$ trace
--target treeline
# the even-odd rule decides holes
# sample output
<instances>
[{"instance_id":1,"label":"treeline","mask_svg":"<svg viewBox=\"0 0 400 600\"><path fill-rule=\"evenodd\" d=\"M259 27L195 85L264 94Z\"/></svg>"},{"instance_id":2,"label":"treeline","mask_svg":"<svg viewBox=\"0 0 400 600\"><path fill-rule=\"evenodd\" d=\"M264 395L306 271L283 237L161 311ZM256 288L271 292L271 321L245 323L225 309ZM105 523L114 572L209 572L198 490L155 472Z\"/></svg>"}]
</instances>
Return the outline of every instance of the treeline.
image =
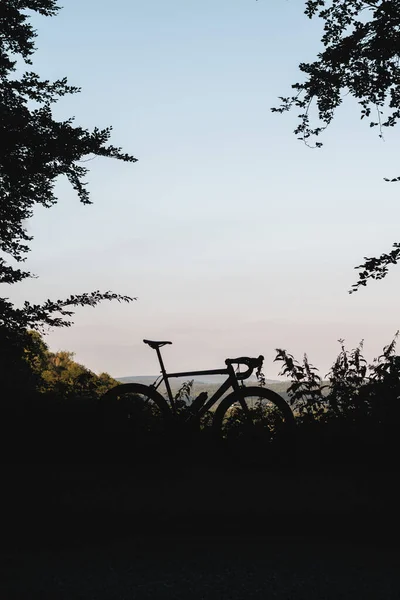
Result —
<instances>
[{"instance_id":1,"label":"treeline","mask_svg":"<svg viewBox=\"0 0 400 600\"><path fill-rule=\"evenodd\" d=\"M2 448L0 454L3 462L39 460L55 462L61 459L79 461L88 457L88 449L101 445L101 425L98 409L99 400L107 390L119 383L106 373L98 375L74 360L74 353L66 351L52 352L38 331L14 331L1 327L0 353L1 377L0 391L1 435Z\"/></svg>"},{"instance_id":2,"label":"treeline","mask_svg":"<svg viewBox=\"0 0 400 600\"><path fill-rule=\"evenodd\" d=\"M97 400L109 389L119 383L106 373L97 375L87 368L74 360L74 353L67 351L52 352L40 334L36 331L28 331L23 335L14 336L13 340L3 340L2 364L3 368L2 388L3 404L10 406L22 403L35 399L44 401L47 397L49 401L61 402L73 400Z\"/></svg>"}]
</instances>

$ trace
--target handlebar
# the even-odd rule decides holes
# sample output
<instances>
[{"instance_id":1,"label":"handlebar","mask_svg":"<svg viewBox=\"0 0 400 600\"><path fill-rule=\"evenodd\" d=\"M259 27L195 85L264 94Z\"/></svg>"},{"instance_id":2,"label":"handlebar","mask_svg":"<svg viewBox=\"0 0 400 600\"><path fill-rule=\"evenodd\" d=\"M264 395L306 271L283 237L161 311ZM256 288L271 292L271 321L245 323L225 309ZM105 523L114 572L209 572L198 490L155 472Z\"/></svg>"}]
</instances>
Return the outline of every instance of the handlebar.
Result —
<instances>
[{"instance_id":1,"label":"handlebar","mask_svg":"<svg viewBox=\"0 0 400 600\"><path fill-rule=\"evenodd\" d=\"M242 357L237 358L233 359L226 359L225 363L228 367L234 364L240 365L242 364L248 367L247 371L243 373L236 373L236 378L239 380L243 380L249 378L255 369L261 370L263 364L264 358L261 354L258 358Z\"/></svg>"}]
</instances>

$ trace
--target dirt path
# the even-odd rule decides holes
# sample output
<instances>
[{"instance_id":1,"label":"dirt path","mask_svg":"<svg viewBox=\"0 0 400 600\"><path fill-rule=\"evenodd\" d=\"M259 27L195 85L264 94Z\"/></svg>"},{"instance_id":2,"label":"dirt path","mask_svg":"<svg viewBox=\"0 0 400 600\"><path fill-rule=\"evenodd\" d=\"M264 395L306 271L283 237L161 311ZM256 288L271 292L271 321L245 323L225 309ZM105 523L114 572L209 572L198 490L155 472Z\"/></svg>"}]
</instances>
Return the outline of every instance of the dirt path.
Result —
<instances>
[{"instance_id":1,"label":"dirt path","mask_svg":"<svg viewBox=\"0 0 400 600\"><path fill-rule=\"evenodd\" d=\"M50 599L172 599L221 599L273 598L290 600L331 599L395 600L400 598L398 537L399 523L393 520L396 513L396 474L334 473L329 474L233 472L199 468L170 473L163 469L148 471L42 466L10 469L3 481L10 492L8 509L4 512L7 534L3 535L0 557L1 600Z\"/></svg>"},{"instance_id":2,"label":"dirt path","mask_svg":"<svg viewBox=\"0 0 400 600\"><path fill-rule=\"evenodd\" d=\"M135 599L180 599L184 600L272 598L290 600L304 599L335 600L361 598L365 600L392 600L400 598L400 585L398 573L399 555L393 552L382 552L373 547L342 544L323 544L302 539L246 538L143 538L101 546L83 548L68 552L46 552L2 558L2 599L9 600L41 599L64 600L93 599L102 600Z\"/></svg>"}]
</instances>

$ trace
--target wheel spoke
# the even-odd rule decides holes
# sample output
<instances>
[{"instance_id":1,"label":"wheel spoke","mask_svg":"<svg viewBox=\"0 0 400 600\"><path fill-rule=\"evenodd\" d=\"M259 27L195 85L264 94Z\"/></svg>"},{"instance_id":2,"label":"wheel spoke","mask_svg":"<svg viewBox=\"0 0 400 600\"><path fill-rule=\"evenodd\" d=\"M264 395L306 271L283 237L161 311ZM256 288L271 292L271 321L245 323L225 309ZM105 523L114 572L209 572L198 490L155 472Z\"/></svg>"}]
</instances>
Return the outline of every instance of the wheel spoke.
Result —
<instances>
[{"instance_id":1,"label":"wheel spoke","mask_svg":"<svg viewBox=\"0 0 400 600\"><path fill-rule=\"evenodd\" d=\"M244 398L240 398L239 402L238 403L243 411L244 415L246 419L249 424L253 424L252 415L251 416L251 411L248 406L246 401Z\"/></svg>"}]
</instances>

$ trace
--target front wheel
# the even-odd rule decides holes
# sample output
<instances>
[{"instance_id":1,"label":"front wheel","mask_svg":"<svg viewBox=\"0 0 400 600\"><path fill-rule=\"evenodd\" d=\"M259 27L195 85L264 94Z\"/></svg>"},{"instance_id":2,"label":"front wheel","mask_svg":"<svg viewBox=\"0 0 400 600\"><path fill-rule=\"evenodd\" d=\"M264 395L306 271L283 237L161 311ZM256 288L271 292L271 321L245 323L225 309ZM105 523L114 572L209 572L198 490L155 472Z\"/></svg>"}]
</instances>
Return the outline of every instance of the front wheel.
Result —
<instances>
[{"instance_id":1,"label":"front wheel","mask_svg":"<svg viewBox=\"0 0 400 600\"><path fill-rule=\"evenodd\" d=\"M295 421L293 413L290 407L283 398L272 390L260 387L245 387L233 392L223 399L215 411L213 422L213 431L220 438L232 443L242 443L257 442L263 446L280 441L288 442L293 438Z\"/></svg>"}]
</instances>

